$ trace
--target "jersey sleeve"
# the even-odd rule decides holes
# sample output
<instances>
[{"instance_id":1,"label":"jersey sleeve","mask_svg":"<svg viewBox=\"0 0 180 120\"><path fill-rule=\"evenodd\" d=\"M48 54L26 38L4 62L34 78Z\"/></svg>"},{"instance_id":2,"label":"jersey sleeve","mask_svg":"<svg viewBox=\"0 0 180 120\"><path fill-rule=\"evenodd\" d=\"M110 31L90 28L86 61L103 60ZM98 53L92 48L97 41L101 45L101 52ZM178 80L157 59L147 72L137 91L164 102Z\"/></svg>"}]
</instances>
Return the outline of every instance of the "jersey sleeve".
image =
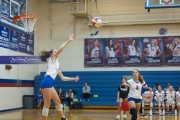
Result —
<instances>
[{"instance_id":1,"label":"jersey sleeve","mask_svg":"<svg viewBox=\"0 0 180 120\"><path fill-rule=\"evenodd\" d=\"M128 49L129 51L131 46L129 45L128 45Z\"/></svg>"},{"instance_id":2,"label":"jersey sleeve","mask_svg":"<svg viewBox=\"0 0 180 120\"><path fill-rule=\"evenodd\" d=\"M143 87L148 87L145 81L142 83Z\"/></svg>"},{"instance_id":3,"label":"jersey sleeve","mask_svg":"<svg viewBox=\"0 0 180 120\"><path fill-rule=\"evenodd\" d=\"M107 45L105 49L107 51L109 51L109 49Z\"/></svg>"},{"instance_id":4,"label":"jersey sleeve","mask_svg":"<svg viewBox=\"0 0 180 120\"><path fill-rule=\"evenodd\" d=\"M95 49L95 52L99 52L99 48L97 46Z\"/></svg>"}]
</instances>

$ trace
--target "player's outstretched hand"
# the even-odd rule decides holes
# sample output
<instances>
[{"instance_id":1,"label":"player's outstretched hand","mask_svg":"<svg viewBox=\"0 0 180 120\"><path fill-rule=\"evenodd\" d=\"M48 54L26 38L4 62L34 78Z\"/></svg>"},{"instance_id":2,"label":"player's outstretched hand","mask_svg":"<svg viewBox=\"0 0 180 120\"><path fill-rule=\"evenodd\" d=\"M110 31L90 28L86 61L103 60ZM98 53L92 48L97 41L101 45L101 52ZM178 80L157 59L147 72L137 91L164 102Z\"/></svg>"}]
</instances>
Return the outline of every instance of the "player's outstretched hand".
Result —
<instances>
[{"instance_id":1,"label":"player's outstretched hand","mask_svg":"<svg viewBox=\"0 0 180 120\"><path fill-rule=\"evenodd\" d=\"M75 79L76 83L79 79L79 78L78 75Z\"/></svg>"},{"instance_id":2,"label":"player's outstretched hand","mask_svg":"<svg viewBox=\"0 0 180 120\"><path fill-rule=\"evenodd\" d=\"M72 34L74 33L70 34L69 38L71 41L74 40L74 34Z\"/></svg>"}]
</instances>

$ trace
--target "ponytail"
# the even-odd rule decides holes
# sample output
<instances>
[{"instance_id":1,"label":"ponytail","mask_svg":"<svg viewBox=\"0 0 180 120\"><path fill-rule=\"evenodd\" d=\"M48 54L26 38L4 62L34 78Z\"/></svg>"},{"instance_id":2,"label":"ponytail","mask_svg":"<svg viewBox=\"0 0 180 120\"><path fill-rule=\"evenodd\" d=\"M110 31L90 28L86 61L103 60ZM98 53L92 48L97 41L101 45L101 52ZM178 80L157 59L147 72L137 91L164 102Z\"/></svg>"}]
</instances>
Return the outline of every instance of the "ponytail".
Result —
<instances>
[{"instance_id":1,"label":"ponytail","mask_svg":"<svg viewBox=\"0 0 180 120\"><path fill-rule=\"evenodd\" d=\"M143 78L139 75L139 80L141 84L145 82L144 81Z\"/></svg>"},{"instance_id":2,"label":"ponytail","mask_svg":"<svg viewBox=\"0 0 180 120\"><path fill-rule=\"evenodd\" d=\"M39 56L42 62L47 62L47 59L50 58L52 53L53 53L53 49L49 51L41 51L39 54Z\"/></svg>"}]
</instances>

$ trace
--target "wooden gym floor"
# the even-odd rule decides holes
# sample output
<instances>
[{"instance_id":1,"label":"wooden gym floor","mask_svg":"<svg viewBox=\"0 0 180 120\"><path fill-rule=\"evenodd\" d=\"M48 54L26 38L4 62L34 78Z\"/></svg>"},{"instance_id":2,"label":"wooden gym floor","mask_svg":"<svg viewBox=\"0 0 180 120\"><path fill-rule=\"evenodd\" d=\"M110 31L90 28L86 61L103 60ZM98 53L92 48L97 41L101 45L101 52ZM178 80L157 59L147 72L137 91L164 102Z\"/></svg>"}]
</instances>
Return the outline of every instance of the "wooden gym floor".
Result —
<instances>
[{"instance_id":1,"label":"wooden gym floor","mask_svg":"<svg viewBox=\"0 0 180 120\"><path fill-rule=\"evenodd\" d=\"M115 120L115 118L117 114L117 110L113 109L114 110L106 109L71 109L67 111L66 110L65 114L68 119L69 120ZM41 120L41 110L39 109L23 109L21 110L17 110L8 112L4 112L0 113L0 120ZM180 117L178 116L166 116L162 117L162 116L155 115L151 117L149 116L138 118L141 120L180 120ZM50 109L48 120L60 120L60 118L55 111L55 109ZM130 120L130 116L128 114L128 119L126 120Z\"/></svg>"}]
</instances>

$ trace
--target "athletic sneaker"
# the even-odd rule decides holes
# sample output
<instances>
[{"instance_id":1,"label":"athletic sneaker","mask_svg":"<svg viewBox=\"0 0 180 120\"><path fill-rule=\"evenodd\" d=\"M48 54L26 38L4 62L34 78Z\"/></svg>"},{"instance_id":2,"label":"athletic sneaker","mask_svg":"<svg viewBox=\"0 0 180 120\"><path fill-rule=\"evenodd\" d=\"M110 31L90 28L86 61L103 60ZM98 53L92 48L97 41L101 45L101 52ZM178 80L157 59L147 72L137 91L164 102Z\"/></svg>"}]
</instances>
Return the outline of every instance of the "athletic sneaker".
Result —
<instances>
[{"instance_id":1,"label":"athletic sneaker","mask_svg":"<svg viewBox=\"0 0 180 120\"><path fill-rule=\"evenodd\" d=\"M69 120L66 118L61 118L61 120Z\"/></svg>"},{"instance_id":2,"label":"athletic sneaker","mask_svg":"<svg viewBox=\"0 0 180 120\"><path fill-rule=\"evenodd\" d=\"M171 114L173 117L175 115L173 111Z\"/></svg>"},{"instance_id":3,"label":"athletic sneaker","mask_svg":"<svg viewBox=\"0 0 180 120\"><path fill-rule=\"evenodd\" d=\"M120 120L120 115L117 115L116 120Z\"/></svg>"},{"instance_id":4,"label":"athletic sneaker","mask_svg":"<svg viewBox=\"0 0 180 120\"><path fill-rule=\"evenodd\" d=\"M127 116L125 115L123 115L123 120L127 120Z\"/></svg>"},{"instance_id":5,"label":"athletic sneaker","mask_svg":"<svg viewBox=\"0 0 180 120\"><path fill-rule=\"evenodd\" d=\"M152 110L150 110L150 116L152 116Z\"/></svg>"}]
</instances>

